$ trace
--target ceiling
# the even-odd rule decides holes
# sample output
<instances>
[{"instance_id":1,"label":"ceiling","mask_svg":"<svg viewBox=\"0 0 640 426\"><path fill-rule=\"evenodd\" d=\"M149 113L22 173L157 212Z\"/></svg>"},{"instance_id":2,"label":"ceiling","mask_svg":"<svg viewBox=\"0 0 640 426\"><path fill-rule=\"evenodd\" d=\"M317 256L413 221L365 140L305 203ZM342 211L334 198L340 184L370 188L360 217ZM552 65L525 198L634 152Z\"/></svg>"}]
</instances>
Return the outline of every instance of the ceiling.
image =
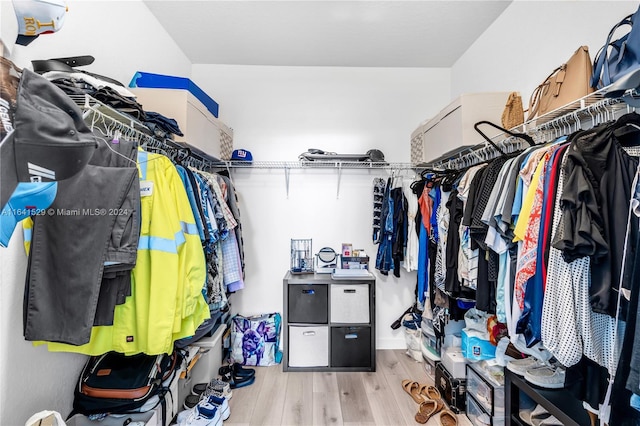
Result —
<instances>
[{"instance_id":1,"label":"ceiling","mask_svg":"<svg viewBox=\"0 0 640 426\"><path fill-rule=\"evenodd\" d=\"M428 1L415 0L365 1L327 0L319 1L244 1L240 0L228 1L169 1L145 0L146 5L194 64L272 65L281 66L418 67L451 67L456 61L510 4L512 0Z\"/></svg>"}]
</instances>

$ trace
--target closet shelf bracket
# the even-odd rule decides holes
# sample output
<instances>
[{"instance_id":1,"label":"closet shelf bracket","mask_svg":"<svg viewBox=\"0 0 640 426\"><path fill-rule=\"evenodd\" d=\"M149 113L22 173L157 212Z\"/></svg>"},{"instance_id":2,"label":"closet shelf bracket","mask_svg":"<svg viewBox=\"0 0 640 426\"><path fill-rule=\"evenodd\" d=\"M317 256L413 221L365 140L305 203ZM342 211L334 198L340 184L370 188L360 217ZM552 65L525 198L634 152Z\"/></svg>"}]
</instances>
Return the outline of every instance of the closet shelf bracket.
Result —
<instances>
[{"instance_id":1,"label":"closet shelf bracket","mask_svg":"<svg viewBox=\"0 0 640 426\"><path fill-rule=\"evenodd\" d=\"M289 196L290 178L290 168L285 166L284 171L285 177L286 193L286 197L288 200Z\"/></svg>"},{"instance_id":2,"label":"closet shelf bracket","mask_svg":"<svg viewBox=\"0 0 640 426\"><path fill-rule=\"evenodd\" d=\"M342 174L342 164L340 163L338 163L337 168L337 188L336 199L339 199L340 189L341 180Z\"/></svg>"}]
</instances>

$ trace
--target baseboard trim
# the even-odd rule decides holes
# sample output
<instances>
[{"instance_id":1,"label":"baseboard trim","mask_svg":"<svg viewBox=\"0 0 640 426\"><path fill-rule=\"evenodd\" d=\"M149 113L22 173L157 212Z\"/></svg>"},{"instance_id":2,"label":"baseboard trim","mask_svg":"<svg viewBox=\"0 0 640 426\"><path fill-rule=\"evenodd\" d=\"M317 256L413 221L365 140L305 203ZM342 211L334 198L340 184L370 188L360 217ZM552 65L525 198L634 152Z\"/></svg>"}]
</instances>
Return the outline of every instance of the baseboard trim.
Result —
<instances>
[{"instance_id":1,"label":"baseboard trim","mask_svg":"<svg viewBox=\"0 0 640 426\"><path fill-rule=\"evenodd\" d=\"M406 344L403 338L397 339L399 338L387 338L385 339L378 339L376 343L376 349L406 349Z\"/></svg>"}]
</instances>

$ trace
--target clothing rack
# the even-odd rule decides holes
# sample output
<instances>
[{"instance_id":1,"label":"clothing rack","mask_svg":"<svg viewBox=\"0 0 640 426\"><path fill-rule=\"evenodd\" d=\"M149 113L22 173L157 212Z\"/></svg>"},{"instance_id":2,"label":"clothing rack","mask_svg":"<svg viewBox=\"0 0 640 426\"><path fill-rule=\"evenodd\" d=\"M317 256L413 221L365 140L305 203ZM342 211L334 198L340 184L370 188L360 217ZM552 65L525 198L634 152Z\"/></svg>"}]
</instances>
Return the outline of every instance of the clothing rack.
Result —
<instances>
[{"instance_id":1,"label":"clothing rack","mask_svg":"<svg viewBox=\"0 0 640 426\"><path fill-rule=\"evenodd\" d=\"M568 135L582 129L588 129L605 122L615 120L625 114L636 110L628 105L620 98L605 98L606 88L605 88L577 100L563 107L531 120L510 130L530 135L536 144L541 144L549 142L559 137ZM435 160L425 164L425 168L436 169L458 169L470 166L496 158L502 154L488 143L482 143L468 148L454 155L445 158L441 157ZM502 133L490 139L506 154L523 150L529 146L524 140Z\"/></svg>"},{"instance_id":2,"label":"clothing rack","mask_svg":"<svg viewBox=\"0 0 640 426\"><path fill-rule=\"evenodd\" d=\"M92 129L97 127L106 133L109 137L122 136L139 144L142 148L164 154L172 160L202 170L220 167L220 160L186 143L174 141L170 139L162 139L153 135L149 128L138 120L109 106L87 94L83 95L69 95L72 100L79 106L83 113L84 120Z\"/></svg>"},{"instance_id":3,"label":"clothing rack","mask_svg":"<svg viewBox=\"0 0 640 426\"><path fill-rule=\"evenodd\" d=\"M262 169L319 169L328 168L333 169L337 168L350 169L372 169L395 170L415 170L416 166L410 163L393 163L381 162L359 161L343 161L337 160L331 161L327 160L315 161L309 161L301 160L299 161L260 161L256 162L234 161L220 161L219 164L224 167Z\"/></svg>"}]
</instances>

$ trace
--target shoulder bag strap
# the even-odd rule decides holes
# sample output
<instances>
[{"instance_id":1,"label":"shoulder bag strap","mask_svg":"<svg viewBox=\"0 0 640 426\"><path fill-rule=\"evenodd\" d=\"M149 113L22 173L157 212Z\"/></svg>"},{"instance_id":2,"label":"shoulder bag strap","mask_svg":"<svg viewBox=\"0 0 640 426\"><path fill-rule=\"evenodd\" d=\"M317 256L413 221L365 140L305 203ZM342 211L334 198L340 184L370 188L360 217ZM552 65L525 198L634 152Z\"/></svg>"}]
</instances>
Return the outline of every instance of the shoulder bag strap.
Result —
<instances>
[{"instance_id":1,"label":"shoulder bag strap","mask_svg":"<svg viewBox=\"0 0 640 426\"><path fill-rule=\"evenodd\" d=\"M549 86L549 79L558 71L562 68L563 65L556 68L550 73L547 77L532 93L529 103L528 111L527 120L534 118L537 114L539 110L543 92L545 86Z\"/></svg>"},{"instance_id":2,"label":"shoulder bag strap","mask_svg":"<svg viewBox=\"0 0 640 426\"><path fill-rule=\"evenodd\" d=\"M602 83L603 87L611 84L608 67L604 66L608 55L608 47L610 46L612 37L615 31L622 25L634 25L631 19L634 15L629 15L626 17L613 27L608 35L606 42L598 52L594 61L593 72L590 84L592 88L597 88L602 73Z\"/></svg>"}]
</instances>

